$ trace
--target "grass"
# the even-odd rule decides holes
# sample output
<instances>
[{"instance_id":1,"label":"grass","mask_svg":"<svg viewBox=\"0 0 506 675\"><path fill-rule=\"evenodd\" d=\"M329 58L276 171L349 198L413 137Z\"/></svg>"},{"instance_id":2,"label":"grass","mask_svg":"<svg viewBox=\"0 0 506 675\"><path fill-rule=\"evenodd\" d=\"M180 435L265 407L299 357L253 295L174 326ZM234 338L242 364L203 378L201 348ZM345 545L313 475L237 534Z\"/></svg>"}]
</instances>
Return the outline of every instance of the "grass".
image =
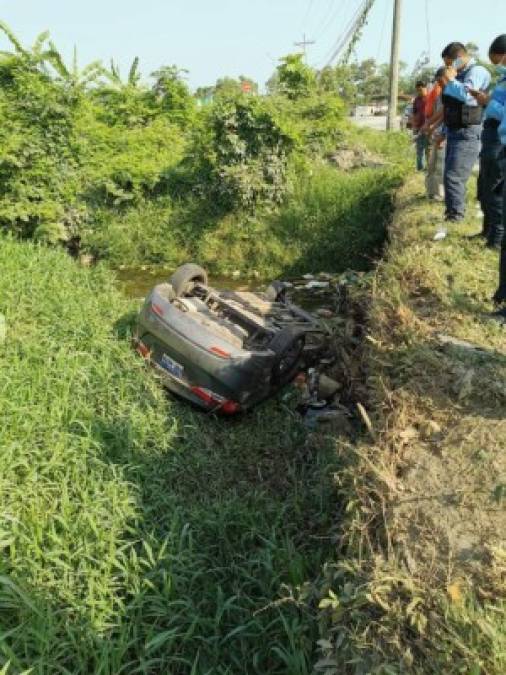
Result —
<instances>
[{"instance_id":1,"label":"grass","mask_svg":"<svg viewBox=\"0 0 506 675\"><path fill-rule=\"evenodd\" d=\"M134 306L119 294L107 269L81 269L62 252L4 238L0 239L0 311L5 317L7 333L0 347L0 665L6 673L156 673L311 673L318 627L313 585L333 547L328 535L335 509L331 476L338 466L331 445L325 443L316 452L307 445L304 429L294 413L289 394L267 403L240 420L228 421L205 416L165 396L152 375L129 348L128 327Z\"/></svg>"},{"instance_id":2,"label":"grass","mask_svg":"<svg viewBox=\"0 0 506 675\"><path fill-rule=\"evenodd\" d=\"M348 173L336 171L332 166L319 162L313 164L311 171L296 175L290 193L279 207L269 210L261 209L254 214L234 212L223 215L216 214L203 202L191 201L172 203L167 198L151 199L140 206L117 214L112 210L105 210L98 216L101 220L88 244L112 265L166 264L176 266L191 259L198 260L214 274L228 274L236 270L246 275L255 270L265 277L312 271L343 271L351 266L361 270L370 266L370 260L384 240L394 193L400 182L400 172L397 166L380 169L360 169Z\"/></svg>"},{"instance_id":3,"label":"grass","mask_svg":"<svg viewBox=\"0 0 506 675\"><path fill-rule=\"evenodd\" d=\"M337 441L338 456L349 465L337 478L340 497L348 503L348 518L340 525L343 545L336 563L328 565L320 606L323 625L319 671L327 673L466 673L494 675L506 672L505 595L506 566L504 493L506 462L506 337L504 330L486 318L497 282L497 254L463 236L478 230L473 205L467 220L442 243L431 242L442 207L427 205L419 178L413 178L400 190L387 253L374 275L362 369L368 385L368 409L371 420L369 440L354 446ZM442 339L441 334L476 345L480 350Z\"/></svg>"}]
</instances>

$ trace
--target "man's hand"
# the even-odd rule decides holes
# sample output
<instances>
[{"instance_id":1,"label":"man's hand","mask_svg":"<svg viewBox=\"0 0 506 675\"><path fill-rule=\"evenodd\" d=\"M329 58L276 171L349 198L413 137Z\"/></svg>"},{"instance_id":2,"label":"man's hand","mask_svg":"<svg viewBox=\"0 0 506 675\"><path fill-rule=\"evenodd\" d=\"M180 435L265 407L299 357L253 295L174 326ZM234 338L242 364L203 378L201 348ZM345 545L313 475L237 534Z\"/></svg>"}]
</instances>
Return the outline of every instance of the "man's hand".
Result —
<instances>
[{"instance_id":1,"label":"man's hand","mask_svg":"<svg viewBox=\"0 0 506 675\"><path fill-rule=\"evenodd\" d=\"M438 134L434 136L434 141L438 149L440 149L443 145L446 139L444 135L442 134Z\"/></svg>"},{"instance_id":2,"label":"man's hand","mask_svg":"<svg viewBox=\"0 0 506 675\"><path fill-rule=\"evenodd\" d=\"M444 72L444 77L447 82L450 82L454 80L457 75L457 71L455 68L451 67L447 67Z\"/></svg>"},{"instance_id":3,"label":"man's hand","mask_svg":"<svg viewBox=\"0 0 506 675\"><path fill-rule=\"evenodd\" d=\"M471 89L470 88L469 93L475 98L479 105L484 106L488 105L488 102L489 104L491 98L489 94L485 92L477 90Z\"/></svg>"}]
</instances>

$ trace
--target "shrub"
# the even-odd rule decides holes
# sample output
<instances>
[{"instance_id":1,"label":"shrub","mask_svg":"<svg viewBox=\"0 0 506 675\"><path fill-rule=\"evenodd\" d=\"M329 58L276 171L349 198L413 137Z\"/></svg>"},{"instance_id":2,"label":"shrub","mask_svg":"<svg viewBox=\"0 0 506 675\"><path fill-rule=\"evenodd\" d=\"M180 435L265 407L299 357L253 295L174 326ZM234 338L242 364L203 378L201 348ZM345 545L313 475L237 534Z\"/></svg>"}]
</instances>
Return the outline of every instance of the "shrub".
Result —
<instances>
[{"instance_id":1,"label":"shrub","mask_svg":"<svg viewBox=\"0 0 506 675\"><path fill-rule=\"evenodd\" d=\"M279 203L286 189L286 170L288 157L295 144L295 140L279 121L272 106L263 99L245 96L233 98L220 98L205 116L202 127L198 127L190 157L194 165L195 189L225 209L241 208L252 209L259 201Z\"/></svg>"}]
</instances>

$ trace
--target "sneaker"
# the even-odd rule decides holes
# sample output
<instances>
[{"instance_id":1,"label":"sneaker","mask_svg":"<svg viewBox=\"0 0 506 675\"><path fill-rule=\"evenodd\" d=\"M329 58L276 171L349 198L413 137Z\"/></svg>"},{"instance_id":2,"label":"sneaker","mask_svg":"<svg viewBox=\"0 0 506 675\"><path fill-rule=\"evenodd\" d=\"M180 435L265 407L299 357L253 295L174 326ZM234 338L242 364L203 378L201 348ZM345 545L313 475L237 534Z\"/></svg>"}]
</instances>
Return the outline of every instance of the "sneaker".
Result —
<instances>
[{"instance_id":1,"label":"sneaker","mask_svg":"<svg viewBox=\"0 0 506 675\"><path fill-rule=\"evenodd\" d=\"M433 241L440 241L446 238L447 236L447 231L445 227L441 226L440 226L436 232L433 238Z\"/></svg>"}]
</instances>

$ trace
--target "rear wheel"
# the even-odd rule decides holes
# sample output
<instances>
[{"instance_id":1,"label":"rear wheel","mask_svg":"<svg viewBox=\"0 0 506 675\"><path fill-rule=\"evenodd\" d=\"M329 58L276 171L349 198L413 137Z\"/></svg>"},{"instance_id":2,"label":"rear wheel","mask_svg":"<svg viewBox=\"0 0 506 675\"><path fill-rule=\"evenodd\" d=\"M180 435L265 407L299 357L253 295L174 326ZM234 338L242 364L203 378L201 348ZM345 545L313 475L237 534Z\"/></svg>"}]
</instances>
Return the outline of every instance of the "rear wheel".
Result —
<instances>
[{"instance_id":1,"label":"rear wheel","mask_svg":"<svg viewBox=\"0 0 506 675\"><path fill-rule=\"evenodd\" d=\"M169 282L174 290L176 297L181 297L190 294L194 288L196 284L208 285L208 276L206 271L198 265L193 263L187 263L177 268L169 280Z\"/></svg>"},{"instance_id":2,"label":"rear wheel","mask_svg":"<svg viewBox=\"0 0 506 675\"><path fill-rule=\"evenodd\" d=\"M269 301L274 302L283 302L285 299L287 287L283 282L278 280L275 280L270 283L265 292L267 297Z\"/></svg>"},{"instance_id":3,"label":"rear wheel","mask_svg":"<svg viewBox=\"0 0 506 675\"><path fill-rule=\"evenodd\" d=\"M295 376L299 369L301 357L305 346L305 332L299 329L290 327L282 330L276 334L269 345L269 349L275 352L276 358L272 370L272 381L274 386L281 386L291 381Z\"/></svg>"}]
</instances>

